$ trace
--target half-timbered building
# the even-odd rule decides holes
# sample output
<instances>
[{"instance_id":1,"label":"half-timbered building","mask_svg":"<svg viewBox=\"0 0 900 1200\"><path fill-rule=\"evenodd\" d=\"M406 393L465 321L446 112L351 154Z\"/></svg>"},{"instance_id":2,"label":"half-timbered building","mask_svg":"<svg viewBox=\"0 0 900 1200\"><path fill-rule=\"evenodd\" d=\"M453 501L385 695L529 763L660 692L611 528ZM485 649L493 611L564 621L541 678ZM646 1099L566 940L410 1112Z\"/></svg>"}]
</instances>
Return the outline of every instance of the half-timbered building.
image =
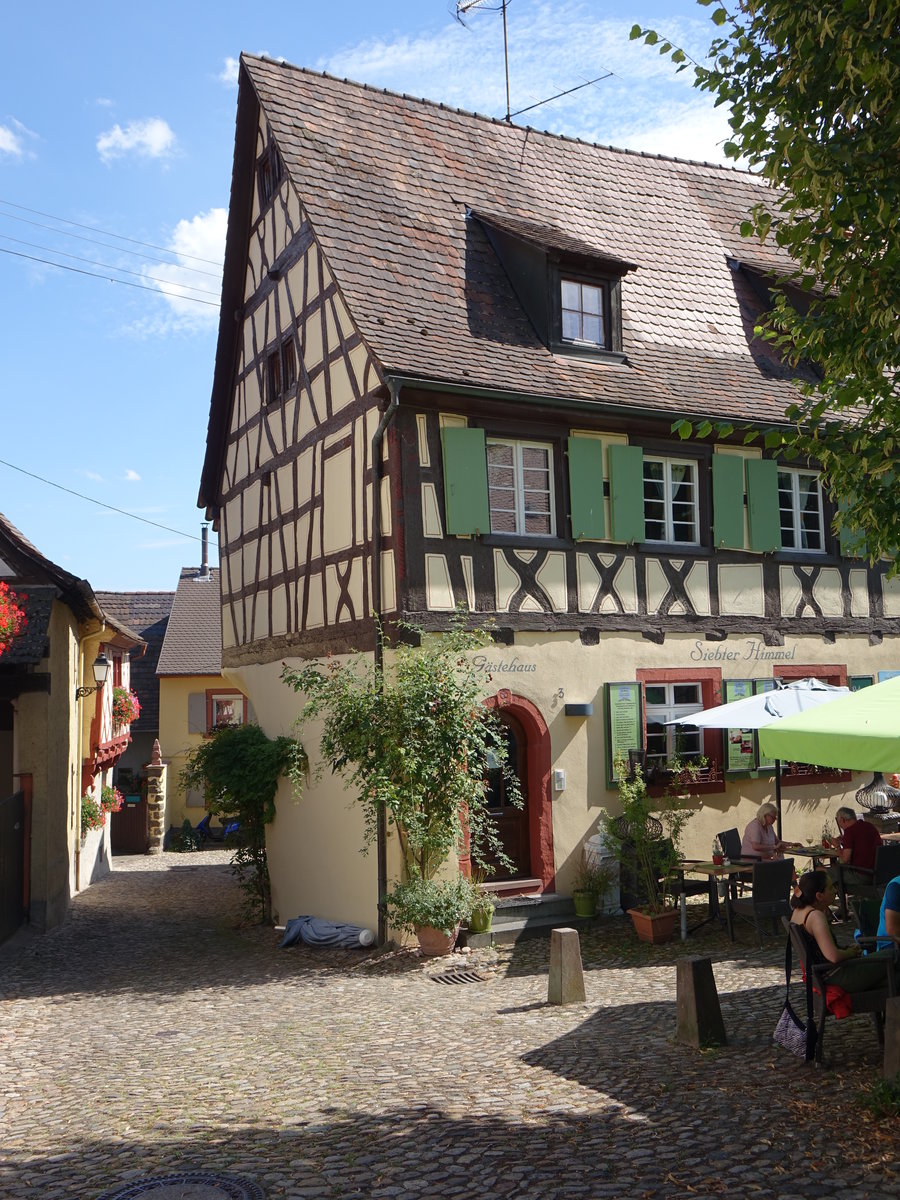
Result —
<instances>
[{"instance_id":1,"label":"half-timbered building","mask_svg":"<svg viewBox=\"0 0 900 1200\"><path fill-rule=\"evenodd\" d=\"M779 427L795 394L791 373L754 327L790 266L773 245L742 241L738 229L764 185L744 172L584 143L340 80L265 59L242 57L221 320L200 502L220 533L223 670L251 700L267 733L288 731L297 701L279 682L283 661L374 648L376 612L438 631L460 605L495 623L495 643L480 659L487 699L503 712L526 799L524 810L508 809L499 787L492 798L517 881L524 887L564 892L601 806L615 807L616 755L642 752L648 772L663 775L673 757L708 760L689 840L706 853L717 830L745 823L771 791L771 764L761 760L752 732L674 734L671 719L790 677L811 675L859 687L900 666L900 586L833 527L834 508L813 463L780 461L736 434L680 440L672 426L683 418ZM374 861L358 858L362 824L338 782L324 779L293 805L284 794L269 841L275 901L283 917L309 911L372 924L376 897ZM786 833L812 835L858 780L798 767L786 780Z\"/></svg>"}]
</instances>

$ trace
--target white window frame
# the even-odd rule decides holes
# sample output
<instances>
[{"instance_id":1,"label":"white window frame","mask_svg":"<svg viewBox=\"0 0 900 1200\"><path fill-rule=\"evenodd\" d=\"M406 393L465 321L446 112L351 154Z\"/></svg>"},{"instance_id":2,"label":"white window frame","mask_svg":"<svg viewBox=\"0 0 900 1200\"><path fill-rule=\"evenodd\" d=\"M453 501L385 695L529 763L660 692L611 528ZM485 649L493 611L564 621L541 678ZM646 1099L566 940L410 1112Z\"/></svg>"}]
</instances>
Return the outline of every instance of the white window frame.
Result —
<instances>
[{"instance_id":1,"label":"white window frame","mask_svg":"<svg viewBox=\"0 0 900 1200\"><path fill-rule=\"evenodd\" d=\"M825 529L822 480L820 472L808 469L783 467L778 466L778 475L779 517L783 549L820 554L825 554ZM811 547L803 545L804 532L801 519L800 498L800 477L815 478L817 485L817 506L819 546ZM785 544L785 527L784 520L786 513L781 504L782 484L782 477L789 477L791 484L791 534L793 538L793 545Z\"/></svg>"},{"instance_id":2,"label":"white window frame","mask_svg":"<svg viewBox=\"0 0 900 1200\"><path fill-rule=\"evenodd\" d=\"M664 467L663 486L664 536L660 538L645 537L645 541L657 544L673 544L679 546L700 546L699 470L697 461L692 459L681 459L660 455L644 454L643 459L644 465L650 462L661 463ZM686 466L691 470L693 492L692 519L694 537L690 540L676 540L674 527L672 466ZM642 470L642 486L646 485L646 477ZM647 500L645 494L644 499L645 525Z\"/></svg>"},{"instance_id":3,"label":"white window frame","mask_svg":"<svg viewBox=\"0 0 900 1200\"><path fill-rule=\"evenodd\" d=\"M520 536L542 538L556 537L555 487L554 472L554 451L552 443L493 437L486 439L486 446L498 445L513 448L513 484L515 511L515 531L494 529L494 512L490 505L490 482L488 487L491 524L491 532L500 536ZM548 465L549 507L549 529L547 533L541 533L525 530L525 505L522 454L525 449L537 449L546 452Z\"/></svg>"},{"instance_id":4,"label":"white window frame","mask_svg":"<svg viewBox=\"0 0 900 1200\"><path fill-rule=\"evenodd\" d=\"M644 681L645 707L645 728L649 731L650 724L661 724L665 727L666 741L666 753L665 762L660 762L661 755L651 753L648 740L646 759L647 765L665 767L666 763L678 757L685 761L703 756L703 730L698 730L698 749L678 752L676 742L678 735L686 732L686 727L665 724L678 718L703 711L703 683L686 677L675 681ZM673 689L685 686L697 687L699 699L696 703L675 702ZM665 689L665 703L653 704L646 698L650 688Z\"/></svg>"},{"instance_id":5,"label":"white window frame","mask_svg":"<svg viewBox=\"0 0 900 1200\"><path fill-rule=\"evenodd\" d=\"M562 342L574 345L581 345L598 349L608 349L609 287L605 282L581 280L561 275L559 296L560 306L560 338ZM578 314L582 337L567 337L564 332L565 312ZM589 288L599 294L599 313L587 312L584 307L584 288ZM565 285L579 288L579 305L577 309L564 304L563 299ZM600 335L598 340L584 336L584 326L585 316L598 319Z\"/></svg>"}]
</instances>

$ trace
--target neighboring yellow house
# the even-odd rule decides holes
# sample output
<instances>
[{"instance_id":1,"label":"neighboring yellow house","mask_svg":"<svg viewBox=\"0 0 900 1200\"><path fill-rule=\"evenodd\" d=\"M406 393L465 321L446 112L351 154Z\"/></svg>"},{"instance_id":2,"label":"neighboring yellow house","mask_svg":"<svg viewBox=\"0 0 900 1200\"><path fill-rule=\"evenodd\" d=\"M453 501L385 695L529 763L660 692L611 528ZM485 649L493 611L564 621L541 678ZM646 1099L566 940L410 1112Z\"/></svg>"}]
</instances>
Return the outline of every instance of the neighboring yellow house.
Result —
<instances>
[{"instance_id":1,"label":"neighboring yellow house","mask_svg":"<svg viewBox=\"0 0 900 1200\"><path fill-rule=\"evenodd\" d=\"M28 622L0 655L0 943L26 922L41 932L63 922L71 897L111 869L110 821L95 829L83 828L81 799L86 793L99 803L102 788L112 782L114 768L131 742L130 725L116 725L113 716L113 689L130 689L130 656L144 652L144 640L105 610L87 581L75 577L43 555L0 513L0 580L14 592Z\"/></svg>"},{"instance_id":2,"label":"neighboring yellow house","mask_svg":"<svg viewBox=\"0 0 900 1200\"><path fill-rule=\"evenodd\" d=\"M205 815L205 802L202 793L181 787L180 775L189 753L198 747L218 724L246 723L251 717L250 706L243 694L228 683L221 674L221 613L218 569L202 568L183 568L179 581L157 667L159 682L159 738L161 754L167 765L166 825L180 828L186 818L194 825Z\"/></svg>"}]
</instances>

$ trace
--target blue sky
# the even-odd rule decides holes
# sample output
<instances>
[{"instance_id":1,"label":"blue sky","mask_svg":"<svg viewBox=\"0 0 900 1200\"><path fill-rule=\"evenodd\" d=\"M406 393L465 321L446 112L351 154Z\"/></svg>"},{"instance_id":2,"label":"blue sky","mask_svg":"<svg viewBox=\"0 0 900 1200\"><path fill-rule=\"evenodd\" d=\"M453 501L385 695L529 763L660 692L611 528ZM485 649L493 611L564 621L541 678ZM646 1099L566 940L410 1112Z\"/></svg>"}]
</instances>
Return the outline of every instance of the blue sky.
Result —
<instances>
[{"instance_id":1,"label":"blue sky","mask_svg":"<svg viewBox=\"0 0 900 1200\"><path fill-rule=\"evenodd\" d=\"M226 0L134 5L10 4L4 14L4 68L0 85L0 265L3 413L0 441L0 509L45 555L100 590L174 589L181 566L199 563L201 511L196 507L215 351L217 314L234 134L237 58L242 49L498 117L506 112L500 12L471 12L465 28L452 17L453 0L341 0L250 5ZM510 0L508 15L512 111L601 75L606 79L518 118L523 123L597 142L720 163L725 116L655 51L627 39L633 22L655 27L699 58L711 40L710 12L690 0L633 0L629 6L601 0ZM116 514L81 496L124 510L156 525Z\"/></svg>"}]
</instances>

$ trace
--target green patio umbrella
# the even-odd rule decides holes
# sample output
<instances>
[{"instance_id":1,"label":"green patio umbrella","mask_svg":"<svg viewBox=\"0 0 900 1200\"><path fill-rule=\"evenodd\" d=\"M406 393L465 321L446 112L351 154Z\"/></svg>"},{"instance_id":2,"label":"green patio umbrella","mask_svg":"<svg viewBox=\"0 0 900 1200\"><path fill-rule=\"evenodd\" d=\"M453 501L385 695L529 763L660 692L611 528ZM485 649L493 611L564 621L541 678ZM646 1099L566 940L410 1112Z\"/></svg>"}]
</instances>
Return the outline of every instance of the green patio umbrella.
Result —
<instances>
[{"instance_id":1,"label":"green patio umbrella","mask_svg":"<svg viewBox=\"0 0 900 1200\"><path fill-rule=\"evenodd\" d=\"M892 772L900 771L900 675L850 694L820 707L776 721L758 731L761 752L769 757L849 770Z\"/></svg>"}]
</instances>

